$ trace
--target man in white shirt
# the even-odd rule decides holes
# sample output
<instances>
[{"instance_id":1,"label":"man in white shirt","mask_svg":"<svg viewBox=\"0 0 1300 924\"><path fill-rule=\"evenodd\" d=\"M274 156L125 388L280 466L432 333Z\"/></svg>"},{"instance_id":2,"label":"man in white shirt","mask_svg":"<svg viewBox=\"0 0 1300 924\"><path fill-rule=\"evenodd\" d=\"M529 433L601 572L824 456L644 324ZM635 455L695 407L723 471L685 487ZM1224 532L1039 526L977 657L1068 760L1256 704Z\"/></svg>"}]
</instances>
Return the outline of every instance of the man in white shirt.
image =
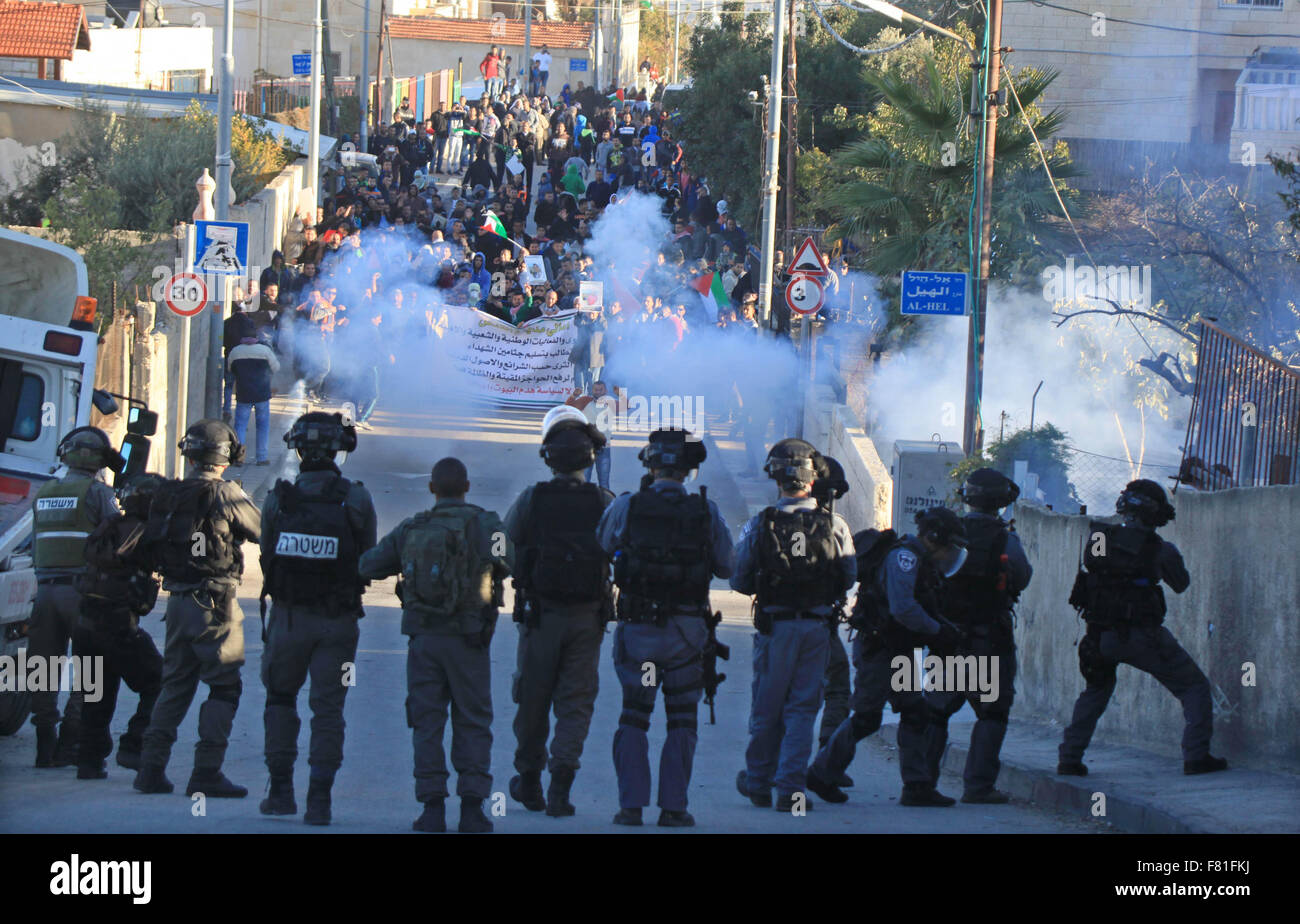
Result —
<instances>
[{"instance_id":1,"label":"man in white shirt","mask_svg":"<svg viewBox=\"0 0 1300 924\"><path fill-rule=\"evenodd\" d=\"M533 56L533 60L538 63L540 92L545 95L547 89L547 85L552 58L547 45L544 44L539 52Z\"/></svg>"}]
</instances>

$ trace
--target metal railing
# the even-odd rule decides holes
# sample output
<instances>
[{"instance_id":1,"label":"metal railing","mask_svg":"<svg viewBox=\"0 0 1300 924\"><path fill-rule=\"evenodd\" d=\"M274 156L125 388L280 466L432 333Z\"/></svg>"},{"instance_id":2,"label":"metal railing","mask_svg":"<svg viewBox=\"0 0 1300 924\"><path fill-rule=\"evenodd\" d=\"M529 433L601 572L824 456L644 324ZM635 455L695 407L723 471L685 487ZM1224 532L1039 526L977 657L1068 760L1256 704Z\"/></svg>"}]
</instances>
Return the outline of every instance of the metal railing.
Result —
<instances>
[{"instance_id":1,"label":"metal railing","mask_svg":"<svg viewBox=\"0 0 1300 924\"><path fill-rule=\"evenodd\" d=\"M1201 490L1216 490L1230 487L1298 483L1300 473L1300 374L1209 322L1202 322L1196 380L1179 481Z\"/></svg>"}]
</instances>

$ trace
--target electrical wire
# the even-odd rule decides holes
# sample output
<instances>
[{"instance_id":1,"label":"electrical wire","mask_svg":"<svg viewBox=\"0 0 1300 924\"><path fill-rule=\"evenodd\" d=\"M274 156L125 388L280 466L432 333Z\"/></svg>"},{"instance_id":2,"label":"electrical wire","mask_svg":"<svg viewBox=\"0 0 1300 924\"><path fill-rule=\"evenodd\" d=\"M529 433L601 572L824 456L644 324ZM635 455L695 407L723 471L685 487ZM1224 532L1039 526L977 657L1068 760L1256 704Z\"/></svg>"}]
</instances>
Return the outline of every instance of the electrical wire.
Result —
<instances>
[{"instance_id":1,"label":"electrical wire","mask_svg":"<svg viewBox=\"0 0 1300 924\"><path fill-rule=\"evenodd\" d=\"M841 46L856 54L865 56L888 53L903 47L913 41L925 30L918 28L900 41L884 47L876 48L867 48L854 45L846 39L829 23L824 14L820 3L816 0L809 0L816 14L822 25ZM858 10L842 0L835 0L841 6Z\"/></svg>"},{"instance_id":2,"label":"electrical wire","mask_svg":"<svg viewBox=\"0 0 1300 924\"><path fill-rule=\"evenodd\" d=\"M1248 33L1222 32L1139 21L1103 14L1107 23L1114 22L1163 31L1231 38L1300 39L1300 34L1293 34L1273 32L1265 33ZM1064 12L1085 16L1091 19L1098 14L1093 11L1081 10L1041 0L1004 0L1009 3L1030 3L1035 6L1044 7Z\"/></svg>"}]
</instances>

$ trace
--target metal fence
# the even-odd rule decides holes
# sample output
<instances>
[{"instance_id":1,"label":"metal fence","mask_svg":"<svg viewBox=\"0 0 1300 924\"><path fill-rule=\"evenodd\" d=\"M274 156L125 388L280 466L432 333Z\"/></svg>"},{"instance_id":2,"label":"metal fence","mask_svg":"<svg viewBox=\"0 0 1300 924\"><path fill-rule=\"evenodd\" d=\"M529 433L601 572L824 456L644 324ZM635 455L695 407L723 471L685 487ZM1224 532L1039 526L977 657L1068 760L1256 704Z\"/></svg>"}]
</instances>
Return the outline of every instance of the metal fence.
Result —
<instances>
[{"instance_id":1,"label":"metal fence","mask_svg":"<svg viewBox=\"0 0 1300 924\"><path fill-rule=\"evenodd\" d=\"M1211 323L1203 322L1198 356L1196 382L1179 480L1200 490L1216 490L1230 487L1297 483L1300 478L1297 456L1300 451L1300 374Z\"/></svg>"},{"instance_id":2,"label":"metal fence","mask_svg":"<svg viewBox=\"0 0 1300 924\"><path fill-rule=\"evenodd\" d=\"M1067 513L1086 512L1102 516L1113 514L1115 500L1128 482L1142 478L1149 479L1166 486L1178 475L1179 464L1169 461L1113 457L1078 449L1074 447L1065 447L1068 477L1068 488L1049 500L1054 509Z\"/></svg>"}]
</instances>

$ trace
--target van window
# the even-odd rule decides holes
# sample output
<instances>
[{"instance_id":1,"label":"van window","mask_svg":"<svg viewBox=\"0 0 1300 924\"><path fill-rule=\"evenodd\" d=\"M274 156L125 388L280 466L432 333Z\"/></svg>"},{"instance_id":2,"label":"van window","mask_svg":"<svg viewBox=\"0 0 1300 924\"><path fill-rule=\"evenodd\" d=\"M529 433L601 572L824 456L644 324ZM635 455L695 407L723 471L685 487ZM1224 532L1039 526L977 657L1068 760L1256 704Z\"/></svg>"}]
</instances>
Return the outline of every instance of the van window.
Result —
<instances>
[{"instance_id":1,"label":"van window","mask_svg":"<svg viewBox=\"0 0 1300 924\"><path fill-rule=\"evenodd\" d=\"M44 401L44 383L40 377L31 373L23 373L21 380L14 420L9 439L32 442L39 438L42 430L42 408Z\"/></svg>"}]
</instances>

